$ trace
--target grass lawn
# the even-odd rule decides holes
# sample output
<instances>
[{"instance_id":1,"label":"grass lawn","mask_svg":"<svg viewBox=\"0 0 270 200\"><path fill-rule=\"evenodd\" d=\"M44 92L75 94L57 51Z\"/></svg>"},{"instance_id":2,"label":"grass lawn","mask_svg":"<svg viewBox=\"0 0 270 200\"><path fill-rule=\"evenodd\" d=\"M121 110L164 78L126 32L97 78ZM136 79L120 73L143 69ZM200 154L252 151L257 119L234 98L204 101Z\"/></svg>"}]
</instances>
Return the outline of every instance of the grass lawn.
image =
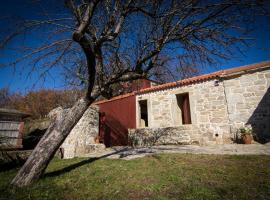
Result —
<instances>
[{"instance_id":1,"label":"grass lawn","mask_svg":"<svg viewBox=\"0 0 270 200\"><path fill-rule=\"evenodd\" d=\"M0 172L0 199L63 199L67 200L72 199L176 199L263 199L270 199L270 156L237 156L203 155L179 154L160 154L128 161L122 160L103 159L97 160L78 159L64 160L54 159L50 164L44 177L39 181L30 187L22 189L17 189L7 188L8 184L18 169Z\"/></svg>"}]
</instances>

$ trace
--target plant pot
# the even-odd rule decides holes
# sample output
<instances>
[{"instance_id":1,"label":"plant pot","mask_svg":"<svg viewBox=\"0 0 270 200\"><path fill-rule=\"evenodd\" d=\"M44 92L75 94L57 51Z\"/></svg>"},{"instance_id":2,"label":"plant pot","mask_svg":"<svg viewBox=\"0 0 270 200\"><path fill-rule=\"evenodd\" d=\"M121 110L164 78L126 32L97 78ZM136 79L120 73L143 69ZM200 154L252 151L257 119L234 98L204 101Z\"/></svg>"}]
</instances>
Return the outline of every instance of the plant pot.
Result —
<instances>
[{"instance_id":1,"label":"plant pot","mask_svg":"<svg viewBox=\"0 0 270 200\"><path fill-rule=\"evenodd\" d=\"M243 135L242 138L243 143L246 144L251 144L252 140L253 140L252 135Z\"/></svg>"}]
</instances>

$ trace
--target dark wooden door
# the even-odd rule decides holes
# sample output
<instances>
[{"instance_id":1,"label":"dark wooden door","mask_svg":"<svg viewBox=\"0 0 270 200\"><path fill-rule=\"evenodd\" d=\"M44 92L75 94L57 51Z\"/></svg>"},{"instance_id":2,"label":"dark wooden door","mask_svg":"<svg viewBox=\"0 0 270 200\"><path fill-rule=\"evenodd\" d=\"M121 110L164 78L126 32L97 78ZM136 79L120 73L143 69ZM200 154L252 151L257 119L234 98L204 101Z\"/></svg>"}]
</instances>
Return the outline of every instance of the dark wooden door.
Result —
<instances>
[{"instance_id":1,"label":"dark wooden door","mask_svg":"<svg viewBox=\"0 0 270 200\"><path fill-rule=\"evenodd\" d=\"M182 109L182 123L185 124L191 124L191 116L190 109L189 96L188 94L184 94L183 97L182 106L181 111Z\"/></svg>"}]
</instances>

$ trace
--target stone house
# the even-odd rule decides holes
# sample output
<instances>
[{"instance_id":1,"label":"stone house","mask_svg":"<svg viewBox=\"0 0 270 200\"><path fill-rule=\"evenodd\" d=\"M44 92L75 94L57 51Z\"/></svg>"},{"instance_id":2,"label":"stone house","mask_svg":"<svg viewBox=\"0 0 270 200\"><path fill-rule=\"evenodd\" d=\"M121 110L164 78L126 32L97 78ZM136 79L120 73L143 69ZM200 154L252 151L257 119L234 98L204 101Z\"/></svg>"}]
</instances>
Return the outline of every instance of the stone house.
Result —
<instances>
[{"instance_id":1,"label":"stone house","mask_svg":"<svg viewBox=\"0 0 270 200\"><path fill-rule=\"evenodd\" d=\"M131 138L135 139L137 143L142 145L148 142L153 142L161 144L216 144L231 143L236 139L239 128L250 125L260 141L267 142L270 138L270 61L259 63L231 69L223 70L208 74L190 78L141 90L136 93L136 129L129 130L129 134Z\"/></svg>"},{"instance_id":2,"label":"stone house","mask_svg":"<svg viewBox=\"0 0 270 200\"><path fill-rule=\"evenodd\" d=\"M114 97L108 100L99 101L95 103L96 110L91 109L89 118L87 112L82 120L83 123L90 127L91 131L81 131L79 129L69 136L63 146L68 150L68 145L72 145L72 156L77 151L84 152L78 149L93 149L93 144L103 143L107 146L122 145L128 144L141 146L145 145L162 144L198 144L202 145L231 143L235 141L240 128L246 126L251 126L253 130L257 135L256 139L262 142L266 142L270 140L270 61L267 61L230 69L222 70L208 74L185 79L160 85L153 84L150 82L129 93ZM106 138L115 142L106 144ZM75 128L81 126L79 122ZM86 148L85 143L91 146ZM75 140L70 139L72 136Z\"/></svg>"}]
</instances>

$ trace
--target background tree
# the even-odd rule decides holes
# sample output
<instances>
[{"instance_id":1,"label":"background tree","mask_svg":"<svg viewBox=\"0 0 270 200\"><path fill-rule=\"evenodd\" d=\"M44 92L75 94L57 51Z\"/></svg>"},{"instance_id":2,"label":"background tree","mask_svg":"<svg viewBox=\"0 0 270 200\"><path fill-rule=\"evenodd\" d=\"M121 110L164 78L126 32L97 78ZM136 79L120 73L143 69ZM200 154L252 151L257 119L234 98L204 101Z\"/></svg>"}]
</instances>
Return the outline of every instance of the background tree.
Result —
<instances>
[{"instance_id":1,"label":"background tree","mask_svg":"<svg viewBox=\"0 0 270 200\"><path fill-rule=\"evenodd\" d=\"M9 90L7 89L9 88L1 88L0 91L0 107L7 107L7 104L9 100L10 94Z\"/></svg>"},{"instance_id":2,"label":"background tree","mask_svg":"<svg viewBox=\"0 0 270 200\"><path fill-rule=\"evenodd\" d=\"M0 107L6 108L17 109L17 110L31 114L31 119L37 119L46 117L49 112L53 109L60 106L64 108L68 108L73 106L76 101L82 96L82 92L79 90L61 90L43 89L36 91L29 91L26 95L22 95L18 93L12 93L6 88L2 88L0 91Z\"/></svg>"},{"instance_id":3,"label":"background tree","mask_svg":"<svg viewBox=\"0 0 270 200\"><path fill-rule=\"evenodd\" d=\"M46 168L56 151L89 106L100 95L110 99L112 95L112 86L116 83L158 75L156 68L165 69L164 64L169 71L176 72L176 60L180 60L180 66L198 66L198 64L212 64L222 59L227 59L246 42L245 34L258 15L267 14L267 2L253 0L237 1L214 1L186 0L179 1L175 0L165 1L155 0L139 1L127 0L123 1L117 0L66 0L57 17L49 15L33 20L20 20L18 24L11 23L12 32L2 39L0 47L5 47L13 39L23 34L30 36L34 33L42 33L44 38L42 42L32 48L19 48L25 53L10 64L14 65L26 59L31 60L33 68L39 70L43 76L51 68L55 66L62 66L74 76L79 78L81 84L85 85L85 95L66 113L62 113L48 129L24 165L13 180L11 184L22 187L29 184L40 177Z\"/></svg>"},{"instance_id":4,"label":"background tree","mask_svg":"<svg viewBox=\"0 0 270 200\"><path fill-rule=\"evenodd\" d=\"M21 99L22 101L23 96L21 94L17 93L11 93L9 89L10 88L1 88L0 91L0 108L7 108L16 109L20 104ZM19 109L19 110L24 111L26 110Z\"/></svg>"}]
</instances>

